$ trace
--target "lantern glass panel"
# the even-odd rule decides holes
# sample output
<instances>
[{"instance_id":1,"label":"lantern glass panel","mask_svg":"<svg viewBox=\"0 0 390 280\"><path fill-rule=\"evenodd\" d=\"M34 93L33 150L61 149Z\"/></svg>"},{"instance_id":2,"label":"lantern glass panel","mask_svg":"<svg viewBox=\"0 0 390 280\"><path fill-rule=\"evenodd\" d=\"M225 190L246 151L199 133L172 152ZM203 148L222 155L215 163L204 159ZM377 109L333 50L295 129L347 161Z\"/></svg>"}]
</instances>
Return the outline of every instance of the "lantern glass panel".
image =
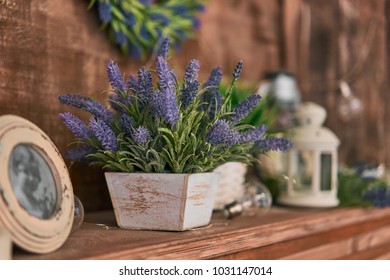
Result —
<instances>
[{"instance_id":1,"label":"lantern glass panel","mask_svg":"<svg viewBox=\"0 0 390 280\"><path fill-rule=\"evenodd\" d=\"M331 190L331 186L332 180L331 182L332 176L332 155L329 153L322 153L320 157L321 164L320 177L320 187L321 191L326 191Z\"/></svg>"},{"instance_id":2,"label":"lantern glass panel","mask_svg":"<svg viewBox=\"0 0 390 280\"><path fill-rule=\"evenodd\" d=\"M313 178L314 159L313 152L311 151L297 151L296 156L296 165L297 169L294 178L295 179L294 190L299 191L311 190Z\"/></svg>"}]
</instances>

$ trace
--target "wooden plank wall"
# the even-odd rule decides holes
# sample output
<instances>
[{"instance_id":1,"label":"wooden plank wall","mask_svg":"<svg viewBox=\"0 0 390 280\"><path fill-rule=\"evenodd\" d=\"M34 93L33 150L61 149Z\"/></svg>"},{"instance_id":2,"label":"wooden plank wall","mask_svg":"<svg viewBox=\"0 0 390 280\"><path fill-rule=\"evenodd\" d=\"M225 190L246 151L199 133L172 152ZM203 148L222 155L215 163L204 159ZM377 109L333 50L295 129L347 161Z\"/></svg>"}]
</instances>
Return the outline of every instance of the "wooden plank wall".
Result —
<instances>
[{"instance_id":1,"label":"wooden plank wall","mask_svg":"<svg viewBox=\"0 0 390 280\"><path fill-rule=\"evenodd\" d=\"M389 0L360 1L356 0L265 0L210 0L205 13L201 17L202 25L195 39L186 42L170 63L174 66L179 74L190 58L198 58L201 63L201 79L206 79L209 72L215 66L221 65L227 77L238 59L243 59L245 65L242 80L255 85L261 80L265 72L284 68L293 71L297 76L304 100L315 101L325 106L330 114L326 124L341 138L340 161L351 163L361 160L390 164L390 129L388 104L390 104L388 70L389 63L389 28L390 9ZM69 109L58 103L57 96L68 93L81 93L103 100L104 96L98 93L108 87L105 70L105 65L110 58L114 59L127 74L133 72L144 63L124 56L107 42L104 31L100 31L96 11L87 11L88 1L70 0L0 0L0 114L16 114L31 120L44 130L63 154L72 138L71 132L66 131L57 114ZM105 209L111 206L102 171L81 164L67 162L76 194L80 197L87 210ZM346 79L355 93L364 103L364 112L348 123L343 123L335 113L340 95L336 83L342 78Z\"/></svg>"},{"instance_id":2,"label":"wooden plank wall","mask_svg":"<svg viewBox=\"0 0 390 280\"><path fill-rule=\"evenodd\" d=\"M310 100L325 106L328 113L327 126L334 130L341 140L340 153L340 158L343 163L353 164L359 161L365 161L369 163L384 163L386 167L390 165L389 136L389 115L387 108L389 101L389 76L388 72L389 50L389 1L385 0L364 1L352 0L334 0L326 1L304 0L294 0L290 2L286 0L290 4L289 16L285 16L283 26L295 31L295 37L285 35L287 41L284 48L286 58L293 57L298 59L286 59L285 64L288 69L296 74L303 94L303 100ZM338 110L341 99L339 84L341 80L347 81L353 92L363 103L363 111L350 120L345 120L338 115ZM291 14L299 14L292 18Z\"/></svg>"}]
</instances>

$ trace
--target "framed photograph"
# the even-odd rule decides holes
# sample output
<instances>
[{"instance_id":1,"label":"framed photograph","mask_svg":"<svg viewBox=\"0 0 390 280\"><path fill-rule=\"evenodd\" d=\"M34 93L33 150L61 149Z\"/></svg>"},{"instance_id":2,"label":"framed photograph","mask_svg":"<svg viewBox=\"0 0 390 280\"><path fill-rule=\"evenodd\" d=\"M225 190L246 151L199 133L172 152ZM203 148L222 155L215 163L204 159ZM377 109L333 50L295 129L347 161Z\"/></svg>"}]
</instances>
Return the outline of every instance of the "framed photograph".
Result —
<instances>
[{"instance_id":1,"label":"framed photograph","mask_svg":"<svg viewBox=\"0 0 390 280\"><path fill-rule=\"evenodd\" d=\"M58 150L49 138L39 127L27 120L17 116L6 115L0 117L0 225L8 230L14 243L25 250L36 253L46 253L56 250L65 242L72 228L74 212L74 199L73 190L67 168Z\"/></svg>"}]
</instances>

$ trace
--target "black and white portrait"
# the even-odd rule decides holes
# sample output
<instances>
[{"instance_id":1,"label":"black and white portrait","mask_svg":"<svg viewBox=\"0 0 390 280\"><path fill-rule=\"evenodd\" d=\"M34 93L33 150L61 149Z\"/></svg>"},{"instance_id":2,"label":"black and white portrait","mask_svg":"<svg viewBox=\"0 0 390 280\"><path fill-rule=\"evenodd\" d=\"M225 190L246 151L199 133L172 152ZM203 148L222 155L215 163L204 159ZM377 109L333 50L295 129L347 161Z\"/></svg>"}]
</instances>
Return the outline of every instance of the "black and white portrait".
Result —
<instances>
[{"instance_id":1,"label":"black and white portrait","mask_svg":"<svg viewBox=\"0 0 390 280\"><path fill-rule=\"evenodd\" d=\"M15 195L21 207L23 207L28 213L41 219L49 219L55 211L57 202L57 193L55 180L51 170L48 164L45 160L31 145L23 144L17 144L11 152L9 163L9 171L10 181Z\"/></svg>"}]
</instances>

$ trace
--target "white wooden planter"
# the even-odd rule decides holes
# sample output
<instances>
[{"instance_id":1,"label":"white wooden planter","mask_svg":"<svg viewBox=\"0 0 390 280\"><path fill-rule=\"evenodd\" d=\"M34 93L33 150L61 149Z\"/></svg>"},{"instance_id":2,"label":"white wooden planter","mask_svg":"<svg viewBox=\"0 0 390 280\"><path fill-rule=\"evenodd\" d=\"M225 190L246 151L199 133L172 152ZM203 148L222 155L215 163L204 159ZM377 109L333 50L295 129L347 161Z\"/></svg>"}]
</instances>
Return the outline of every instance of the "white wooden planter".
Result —
<instances>
[{"instance_id":1,"label":"white wooden planter","mask_svg":"<svg viewBox=\"0 0 390 280\"><path fill-rule=\"evenodd\" d=\"M169 231L181 231L197 227L208 225L212 214L215 196L218 185L219 177L219 173L176 174L144 173L105 173L106 180L113 205L118 225L122 228L131 229L168 230Z\"/></svg>"}]
</instances>

